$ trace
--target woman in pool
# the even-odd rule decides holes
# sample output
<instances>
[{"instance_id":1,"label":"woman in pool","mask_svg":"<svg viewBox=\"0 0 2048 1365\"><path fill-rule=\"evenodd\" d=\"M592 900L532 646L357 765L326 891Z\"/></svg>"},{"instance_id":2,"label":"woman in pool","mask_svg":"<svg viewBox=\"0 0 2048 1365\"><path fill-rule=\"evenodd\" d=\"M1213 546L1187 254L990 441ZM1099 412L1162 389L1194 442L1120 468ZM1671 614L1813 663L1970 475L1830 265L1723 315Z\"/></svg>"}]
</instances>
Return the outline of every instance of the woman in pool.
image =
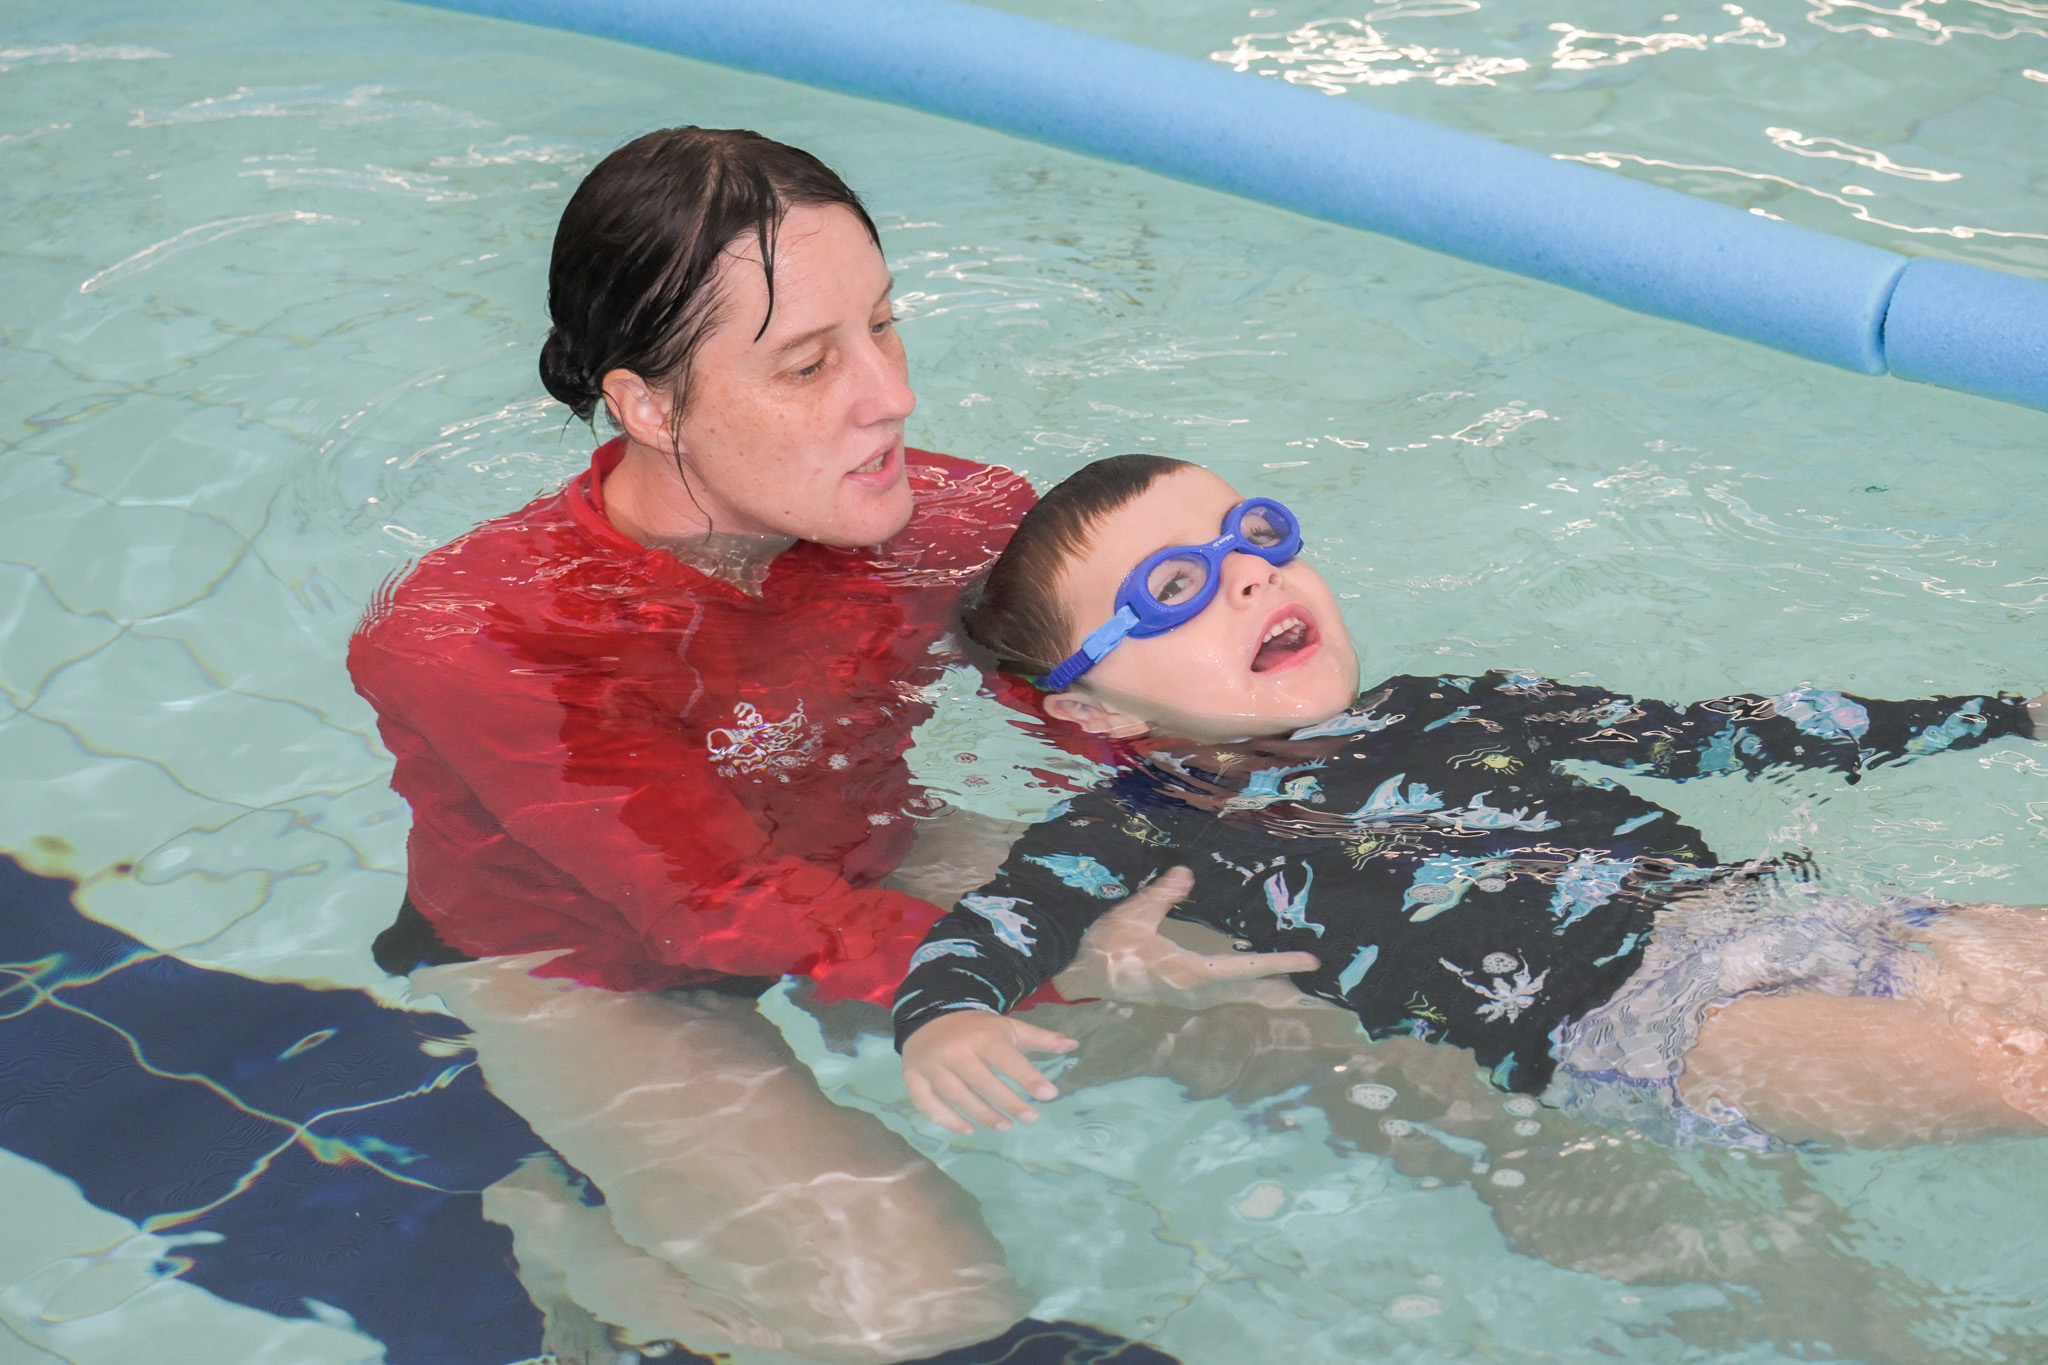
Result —
<instances>
[{"instance_id":1,"label":"woman in pool","mask_svg":"<svg viewBox=\"0 0 2048 1365\"><path fill-rule=\"evenodd\" d=\"M394 787L413 805L408 902L377 956L466 1022L489 1085L606 1198L600 1205L552 1158L537 1158L486 1194L486 1213L511 1227L523 1277L548 1318L548 1348L566 1362L613 1358L613 1339L774 1348L821 1361L890 1361L1003 1336L990 1358L1027 1359L1024 1298L968 1196L871 1116L831 1104L753 1002L785 973L808 978L820 1000L886 1002L937 908L895 887L958 879L962 825L911 785L902 760L925 686L946 662L957 591L990 561L1032 495L1014 473L903 447L913 402L876 229L852 191L810 155L749 133L684 128L645 135L604 159L572 196L553 248L543 382L580 418L602 409L621 431L568 486L429 555L371 605L349 660L395 759ZM1136 951L1195 980L1247 979L1301 964L1203 960L1147 933L1140 914Z\"/></svg>"},{"instance_id":2,"label":"woman in pool","mask_svg":"<svg viewBox=\"0 0 2048 1365\"><path fill-rule=\"evenodd\" d=\"M1727 697L1683 709L1520 674L1394 679L1358 695L1356 658L1330 589L1301 557L1300 528L1281 504L1242 497L1207 469L1150 455L1092 464L1054 490L1027 516L966 619L969 633L1046 690L1046 713L1098 734L1154 738L1147 758L1030 831L992 881L932 928L896 1001L909 1091L932 1119L959 1131L1036 1115L1010 1081L1041 1100L1056 1094L1020 1049L1069 1050L1072 1041L1006 1013L1069 956L1099 905L1156 876L1188 899L1180 914L1264 951L1312 950L1322 966L1296 979L1313 995L1353 1011L1374 1037L1407 1036L1469 1048L1499 1085L1681 1145L1697 1140L1767 1151L1781 1139L1836 1137L1864 1143L2048 1130L2048 910L1899 901L1871 904L1788 883L1787 867L1721 865L1697 830L1620 786L1585 782L1552 766L1573 758L1676 779L1797 764L1847 772L2034 731L2048 701L1979 697L1879 703L1801 686L1776 698Z\"/></svg>"}]
</instances>

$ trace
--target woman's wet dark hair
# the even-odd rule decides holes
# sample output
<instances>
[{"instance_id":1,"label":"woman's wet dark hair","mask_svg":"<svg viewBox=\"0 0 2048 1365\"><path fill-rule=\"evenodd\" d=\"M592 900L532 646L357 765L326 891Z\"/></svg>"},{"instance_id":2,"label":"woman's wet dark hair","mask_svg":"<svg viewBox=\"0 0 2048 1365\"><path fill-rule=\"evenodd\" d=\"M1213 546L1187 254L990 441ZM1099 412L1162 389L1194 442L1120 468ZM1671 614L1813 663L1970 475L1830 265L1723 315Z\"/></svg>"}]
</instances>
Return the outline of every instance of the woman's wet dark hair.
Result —
<instances>
[{"instance_id":1,"label":"woman's wet dark hair","mask_svg":"<svg viewBox=\"0 0 2048 1365\"><path fill-rule=\"evenodd\" d=\"M722 254L735 240L751 236L758 245L768 289L769 314L759 324L764 333L774 306L774 248L777 231L788 209L797 205L840 206L853 213L879 247L878 232L857 195L817 157L750 131L681 127L646 134L610 153L584 178L564 210L553 246L547 303L553 326L541 351L539 371L547 391L587 422L602 402L603 375L621 367L678 393L677 414L687 402L690 361L718 318L720 299L715 278Z\"/></svg>"},{"instance_id":2,"label":"woman's wet dark hair","mask_svg":"<svg viewBox=\"0 0 2048 1365\"><path fill-rule=\"evenodd\" d=\"M1161 476L1192 465L1185 461L1147 454L1125 454L1092 462L1054 487L1022 518L1002 556L968 596L962 626L972 640L995 655L1000 669L1035 682L1055 669L1073 650L1083 627L1071 619L1059 596L1060 578L1069 560L1089 548L1097 521L1144 493Z\"/></svg>"}]
</instances>

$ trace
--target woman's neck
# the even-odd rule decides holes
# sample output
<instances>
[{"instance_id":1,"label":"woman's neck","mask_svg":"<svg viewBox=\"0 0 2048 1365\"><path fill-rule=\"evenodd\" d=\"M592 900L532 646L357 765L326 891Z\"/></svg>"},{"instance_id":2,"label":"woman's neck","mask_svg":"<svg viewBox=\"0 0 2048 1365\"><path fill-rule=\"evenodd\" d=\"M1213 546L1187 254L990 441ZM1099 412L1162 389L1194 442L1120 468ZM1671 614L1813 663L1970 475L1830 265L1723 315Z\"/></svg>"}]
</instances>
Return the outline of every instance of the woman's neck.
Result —
<instances>
[{"instance_id":1,"label":"woman's neck","mask_svg":"<svg viewBox=\"0 0 2048 1365\"><path fill-rule=\"evenodd\" d=\"M603 481L603 511L616 530L645 547L667 551L688 566L733 585L751 596L758 596L774 559L794 544L797 537L769 532L722 530L671 459L628 439L624 458Z\"/></svg>"}]
</instances>

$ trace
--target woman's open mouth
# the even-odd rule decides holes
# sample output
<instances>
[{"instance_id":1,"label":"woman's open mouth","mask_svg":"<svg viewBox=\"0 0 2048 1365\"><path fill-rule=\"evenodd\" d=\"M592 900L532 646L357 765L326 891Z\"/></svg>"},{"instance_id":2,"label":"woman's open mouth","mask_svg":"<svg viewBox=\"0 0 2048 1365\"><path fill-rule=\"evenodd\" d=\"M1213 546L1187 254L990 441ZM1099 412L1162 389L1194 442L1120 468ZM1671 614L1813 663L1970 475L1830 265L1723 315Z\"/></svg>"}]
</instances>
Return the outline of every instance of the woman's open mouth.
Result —
<instances>
[{"instance_id":1,"label":"woman's open mouth","mask_svg":"<svg viewBox=\"0 0 2048 1365\"><path fill-rule=\"evenodd\" d=\"M900 463L898 456L900 445L892 441L865 463L849 471L845 477L865 485L885 487L893 483Z\"/></svg>"},{"instance_id":2,"label":"woman's open mouth","mask_svg":"<svg viewBox=\"0 0 2048 1365\"><path fill-rule=\"evenodd\" d=\"M1312 616L1302 607L1288 606L1269 619L1251 664L1251 672L1264 673L1296 666L1312 656L1321 640Z\"/></svg>"}]
</instances>

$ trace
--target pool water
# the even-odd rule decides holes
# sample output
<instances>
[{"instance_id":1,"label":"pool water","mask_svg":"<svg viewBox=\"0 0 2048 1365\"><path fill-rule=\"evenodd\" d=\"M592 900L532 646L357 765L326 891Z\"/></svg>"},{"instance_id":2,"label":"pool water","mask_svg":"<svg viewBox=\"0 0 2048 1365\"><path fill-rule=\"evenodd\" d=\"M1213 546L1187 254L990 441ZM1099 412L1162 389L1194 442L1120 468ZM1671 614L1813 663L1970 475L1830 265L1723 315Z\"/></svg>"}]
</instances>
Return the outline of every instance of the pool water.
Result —
<instances>
[{"instance_id":1,"label":"pool water","mask_svg":"<svg viewBox=\"0 0 2048 1365\"><path fill-rule=\"evenodd\" d=\"M2048 414L1835 371L1384 240L918 114L565 34L400 6L6 2L0 18L0 849L10 855L0 961L66 956L89 981L60 998L0 995L0 1362L513 1362L539 1350L535 1321L465 1198L521 1140L447 1040L415 1046L366 947L400 898L407 814L341 651L371 590L415 556L575 473L591 444L534 378L549 236L569 187L605 151L642 130L681 122L752 127L816 151L866 194L884 232L921 402L912 441L1055 480L1091 456L1135 449L1187 456L1300 508L1374 677L1516 666L1674 700L1813 683L1879 696L2048 690ZM1623 1138L1512 1135L1511 1113L1411 1114L1401 1143L1339 1086L1189 1097L1171 1078L1136 1076L1080 1091L1016 1134L952 1141L910 1115L883 1039L836 1051L783 994L765 1003L839 1099L881 1112L979 1196L1040 1309L1148 1337L1200 1365L1263 1359L1517 1362L2048 1359L2048 1142L1736 1158L1663 1152ZM1470 0L1409 0L1351 13L1168 0L1019 0L1008 7L1517 142L1881 245L2048 277L2048 7L2025 0L1774 0L1758 5L1582 0L1538 10ZM2013 740L1870 777L1643 784L1733 855L1806 848L1839 888L2048 902L2048 749ZM912 763L958 805L1028 819L1055 798L1023 771L1049 764L959 675L938 689ZM448 1112L485 1135L452 1151Z\"/></svg>"}]
</instances>

